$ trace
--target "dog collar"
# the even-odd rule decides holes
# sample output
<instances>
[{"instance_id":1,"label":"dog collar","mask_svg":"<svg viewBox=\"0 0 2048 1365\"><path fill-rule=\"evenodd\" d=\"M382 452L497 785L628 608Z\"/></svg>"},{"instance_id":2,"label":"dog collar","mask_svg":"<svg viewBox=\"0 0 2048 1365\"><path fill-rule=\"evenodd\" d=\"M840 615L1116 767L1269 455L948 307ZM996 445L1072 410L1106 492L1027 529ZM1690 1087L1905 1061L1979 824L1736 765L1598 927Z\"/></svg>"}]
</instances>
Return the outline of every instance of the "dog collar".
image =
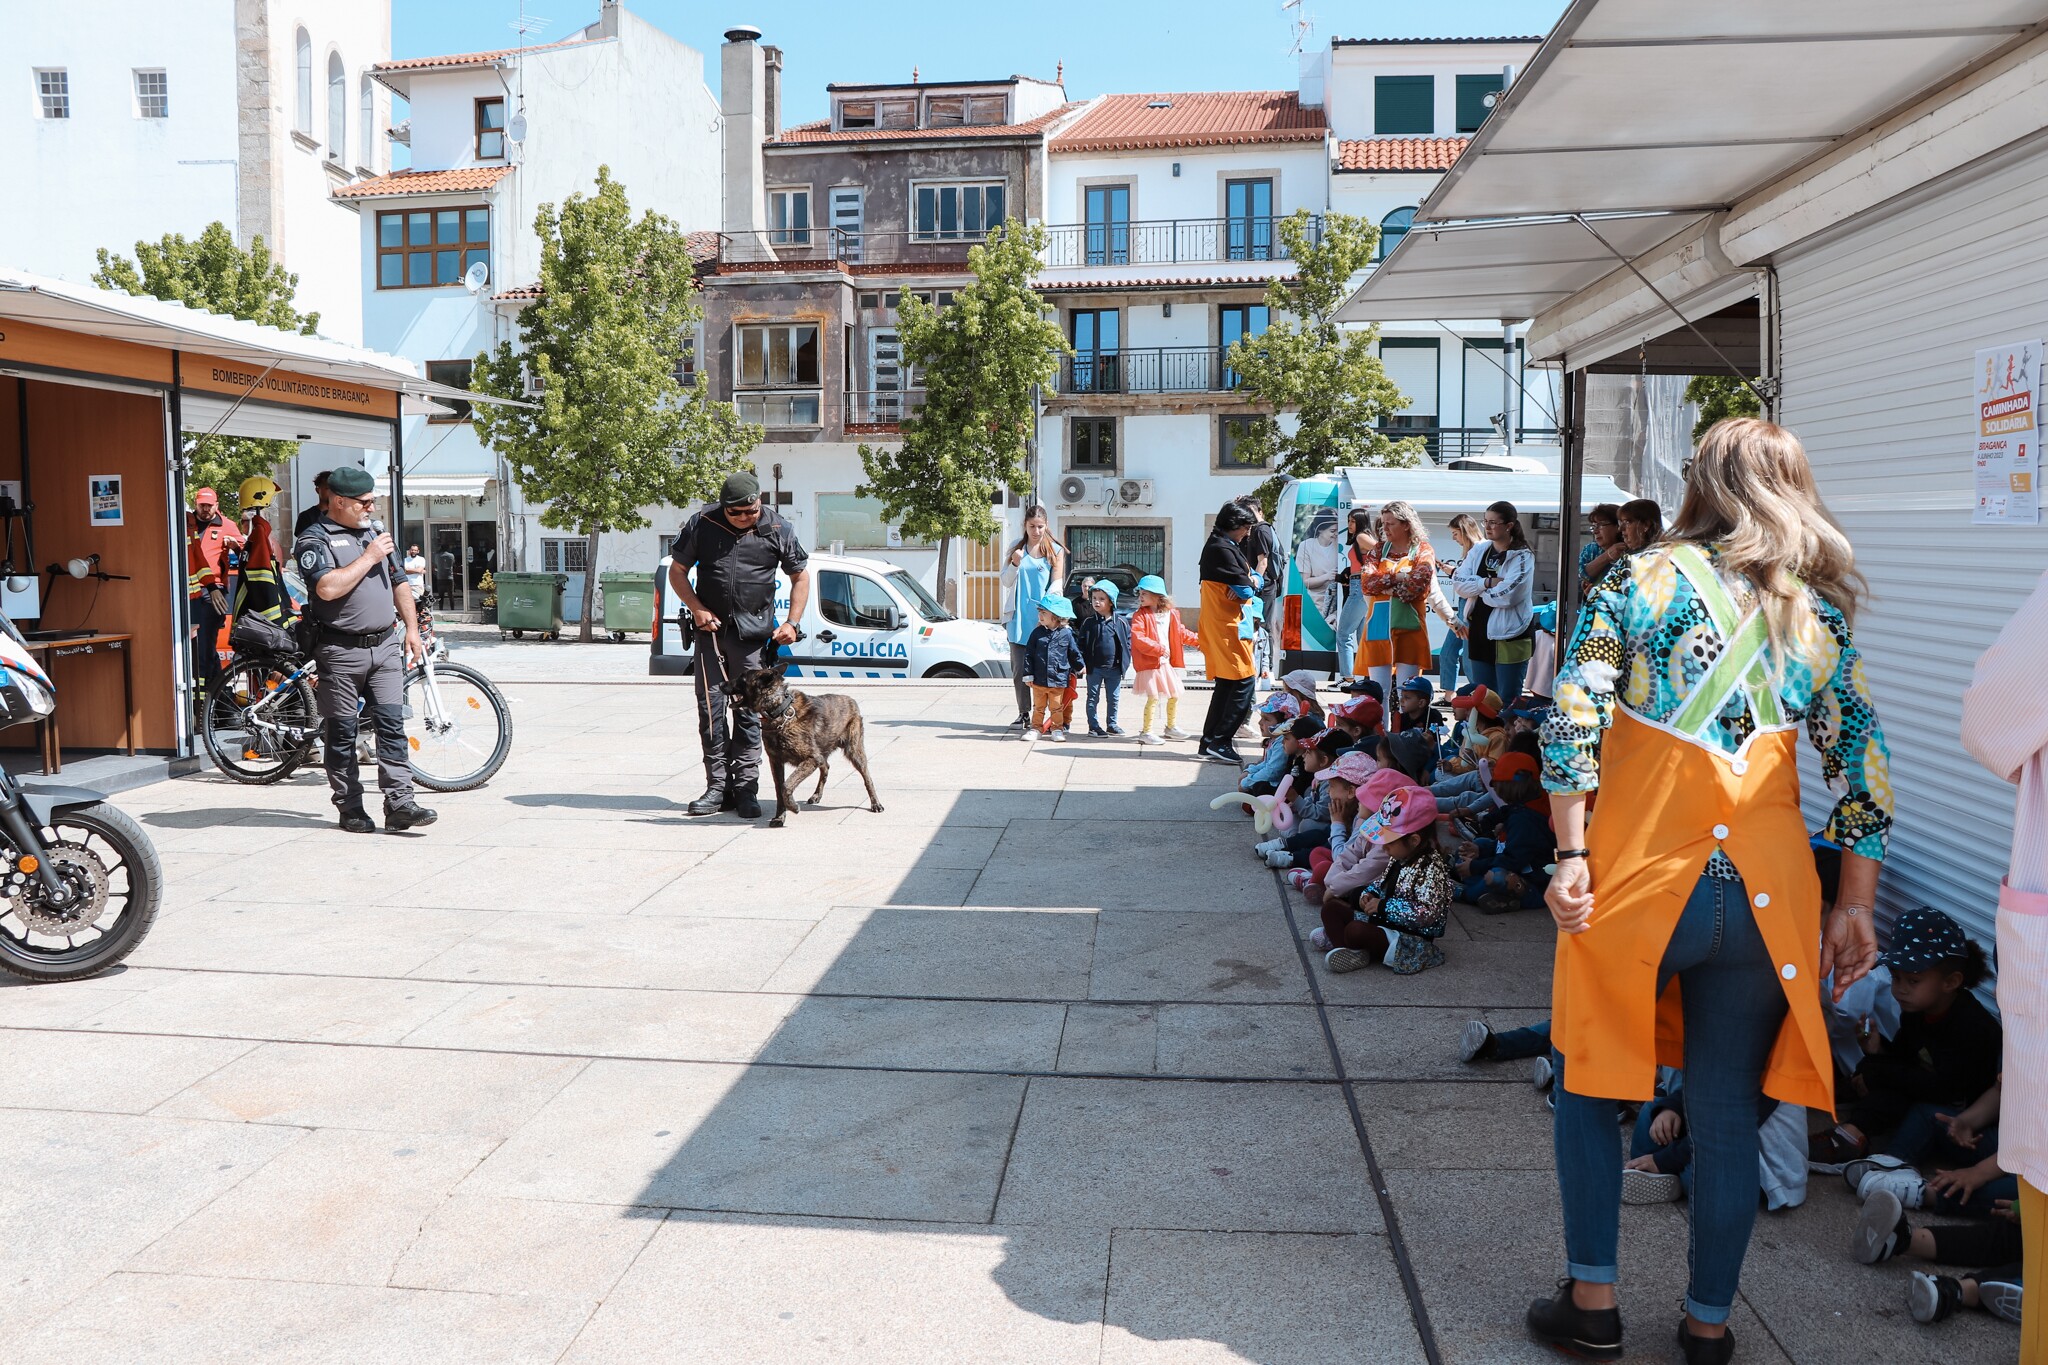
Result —
<instances>
[{"instance_id":1,"label":"dog collar","mask_svg":"<svg viewBox=\"0 0 2048 1365\"><path fill-rule=\"evenodd\" d=\"M793 713L794 707L793 699L785 698L777 709L771 710L764 710L760 713L765 720L779 721Z\"/></svg>"}]
</instances>

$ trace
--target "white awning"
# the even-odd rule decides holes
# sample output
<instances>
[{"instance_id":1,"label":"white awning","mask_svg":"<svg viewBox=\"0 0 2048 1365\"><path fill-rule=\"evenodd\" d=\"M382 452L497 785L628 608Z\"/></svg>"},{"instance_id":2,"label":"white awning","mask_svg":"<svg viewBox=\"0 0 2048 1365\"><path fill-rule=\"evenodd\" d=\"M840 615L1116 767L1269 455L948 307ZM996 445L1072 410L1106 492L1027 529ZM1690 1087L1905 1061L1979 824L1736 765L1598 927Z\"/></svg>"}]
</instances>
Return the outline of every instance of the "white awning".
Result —
<instances>
[{"instance_id":1,"label":"white awning","mask_svg":"<svg viewBox=\"0 0 2048 1365\"><path fill-rule=\"evenodd\" d=\"M448 473L407 473L402 480L407 500L430 497L450 498L457 497L481 498L486 496L495 480L484 474ZM375 495L388 496L390 489L388 472L375 472Z\"/></svg>"},{"instance_id":2,"label":"white awning","mask_svg":"<svg viewBox=\"0 0 2048 1365\"><path fill-rule=\"evenodd\" d=\"M1554 213L1727 208L1746 192L1782 175L2048 22L2048 0L1730 0L1710 6L1681 5L1665 0L1576 0L1419 211L1416 223Z\"/></svg>"},{"instance_id":3,"label":"white awning","mask_svg":"<svg viewBox=\"0 0 2048 1365\"><path fill-rule=\"evenodd\" d=\"M392 423L386 420L350 416L305 408L291 408L251 401L236 402L233 398L186 391L181 394L180 410L184 432L199 435L215 434L258 439L289 440L388 451L393 445Z\"/></svg>"}]
</instances>

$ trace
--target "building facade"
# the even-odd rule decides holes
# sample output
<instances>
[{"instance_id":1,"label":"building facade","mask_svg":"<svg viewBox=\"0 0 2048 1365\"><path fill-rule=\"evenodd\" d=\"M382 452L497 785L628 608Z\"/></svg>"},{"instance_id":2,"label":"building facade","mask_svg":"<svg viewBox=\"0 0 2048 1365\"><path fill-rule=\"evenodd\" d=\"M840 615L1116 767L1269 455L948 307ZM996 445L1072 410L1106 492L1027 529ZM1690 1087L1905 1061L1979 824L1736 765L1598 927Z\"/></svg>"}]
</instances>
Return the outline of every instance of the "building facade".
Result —
<instances>
[{"instance_id":1,"label":"building facade","mask_svg":"<svg viewBox=\"0 0 2048 1365\"><path fill-rule=\"evenodd\" d=\"M11 16L9 47L18 61L5 78L20 84L0 104L0 142L30 192L0 208L0 261L39 273L87 283L101 246L129 256L136 242L178 232L193 238L215 220L228 225L244 248L258 235L298 278L297 306L320 314L320 333L354 343L363 339L354 211L330 192L388 169L389 94L370 74L390 53L390 0L331 0L315 5L266 0L195 0L174 7L102 0L87 7L25 6Z\"/></svg>"},{"instance_id":2,"label":"building facade","mask_svg":"<svg viewBox=\"0 0 2048 1365\"><path fill-rule=\"evenodd\" d=\"M518 313L536 294L541 247L532 225L539 206L592 190L601 164L624 186L634 210L664 213L686 230L710 227L719 212L718 106L704 82L702 55L608 0L596 22L564 40L536 47L387 62L373 72L380 85L409 102L410 118L395 134L410 146L411 168L336 188L335 195L360 213L351 247L367 345L420 362L429 378L466 388L475 355L518 337ZM450 604L474 606L483 573L502 568L555 569L575 576L565 603L579 611L586 542L573 532L542 530L538 508L526 505L495 452L479 441L466 413L409 418L402 432L406 505L395 518L405 543L421 545ZM618 563L644 570L650 557ZM442 583L452 563L458 582Z\"/></svg>"}]
</instances>

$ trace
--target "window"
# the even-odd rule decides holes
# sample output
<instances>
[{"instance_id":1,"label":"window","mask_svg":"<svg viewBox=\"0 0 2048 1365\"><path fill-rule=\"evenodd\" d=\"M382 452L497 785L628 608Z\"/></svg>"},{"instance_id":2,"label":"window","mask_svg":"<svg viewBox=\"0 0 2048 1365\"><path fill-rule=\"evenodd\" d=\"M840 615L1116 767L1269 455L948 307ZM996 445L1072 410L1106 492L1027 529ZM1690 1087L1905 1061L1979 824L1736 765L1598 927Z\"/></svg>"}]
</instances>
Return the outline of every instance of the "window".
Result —
<instances>
[{"instance_id":1,"label":"window","mask_svg":"<svg viewBox=\"0 0 2048 1365\"><path fill-rule=\"evenodd\" d=\"M143 119L168 119L169 110L167 73L162 70L149 70L137 69L134 73L136 116Z\"/></svg>"},{"instance_id":2,"label":"window","mask_svg":"<svg viewBox=\"0 0 2048 1365\"><path fill-rule=\"evenodd\" d=\"M361 166L374 169L377 162L377 113L373 79L365 73L360 79L360 124L358 152L358 161Z\"/></svg>"},{"instance_id":3,"label":"window","mask_svg":"<svg viewBox=\"0 0 2048 1365\"><path fill-rule=\"evenodd\" d=\"M1117 468L1115 418L1069 418L1069 468L1078 471L1089 470L1114 473Z\"/></svg>"},{"instance_id":4,"label":"window","mask_svg":"<svg viewBox=\"0 0 2048 1365\"><path fill-rule=\"evenodd\" d=\"M1438 425L1440 374L1440 352L1437 338L1383 336L1378 344L1383 372L1397 386L1406 404L1382 424L1389 429L1430 431ZM1497 394L1500 388L1497 371L1491 390Z\"/></svg>"},{"instance_id":5,"label":"window","mask_svg":"<svg viewBox=\"0 0 2048 1365\"><path fill-rule=\"evenodd\" d=\"M580 538L542 538L543 572L573 574L587 572L587 540Z\"/></svg>"},{"instance_id":6,"label":"window","mask_svg":"<svg viewBox=\"0 0 2048 1365\"><path fill-rule=\"evenodd\" d=\"M915 186L914 236L920 240L980 239L1005 216L1005 184L1001 181L985 183L922 184Z\"/></svg>"},{"instance_id":7,"label":"window","mask_svg":"<svg viewBox=\"0 0 2048 1365\"><path fill-rule=\"evenodd\" d=\"M1121 391L1119 380L1119 349L1120 315L1116 309L1076 310L1070 315L1070 339L1074 353L1069 361L1071 381L1069 391L1077 393L1113 393Z\"/></svg>"},{"instance_id":8,"label":"window","mask_svg":"<svg viewBox=\"0 0 2048 1365\"><path fill-rule=\"evenodd\" d=\"M1233 260L1264 260L1274 258L1273 182L1269 179L1227 181L1225 187L1227 257Z\"/></svg>"},{"instance_id":9,"label":"window","mask_svg":"<svg viewBox=\"0 0 2048 1365\"><path fill-rule=\"evenodd\" d=\"M901 623L900 611L893 597L876 581L864 575L837 570L821 570L818 576L820 613L828 623L844 627L877 630L892 629ZM828 544L837 537L824 536L821 529L821 540ZM821 505L835 495L820 495Z\"/></svg>"},{"instance_id":10,"label":"window","mask_svg":"<svg viewBox=\"0 0 2048 1365\"><path fill-rule=\"evenodd\" d=\"M348 109L344 63L338 53L330 53L327 65L327 92L328 108L327 157L331 162L345 163L346 126Z\"/></svg>"},{"instance_id":11,"label":"window","mask_svg":"<svg viewBox=\"0 0 2048 1365\"><path fill-rule=\"evenodd\" d=\"M768 196L770 239L775 244L808 245L810 240L809 188L770 189Z\"/></svg>"},{"instance_id":12,"label":"window","mask_svg":"<svg viewBox=\"0 0 2048 1365\"><path fill-rule=\"evenodd\" d=\"M299 28L295 36L296 91L295 128L299 133L311 137L313 117L313 73L311 40L305 29Z\"/></svg>"},{"instance_id":13,"label":"window","mask_svg":"<svg viewBox=\"0 0 2048 1365\"><path fill-rule=\"evenodd\" d=\"M906 536L884 519L882 503L877 499L850 493L821 493L817 495L818 513L817 545L823 546L839 542L849 549L884 549L910 547L930 547L935 543L913 536Z\"/></svg>"},{"instance_id":14,"label":"window","mask_svg":"<svg viewBox=\"0 0 2048 1365\"><path fill-rule=\"evenodd\" d=\"M812 427L820 425L820 355L819 328L813 324L780 324L736 327L736 345L739 353L738 378L734 399L743 420L769 427ZM744 392L750 389L771 392Z\"/></svg>"},{"instance_id":15,"label":"window","mask_svg":"<svg viewBox=\"0 0 2048 1365\"><path fill-rule=\"evenodd\" d=\"M694 388L698 378L696 359L702 345L703 335L703 324L700 319L683 335L677 361L673 373L678 384L686 390Z\"/></svg>"},{"instance_id":16,"label":"window","mask_svg":"<svg viewBox=\"0 0 2048 1365\"><path fill-rule=\"evenodd\" d=\"M1381 220L1376 259L1383 260L1390 255L1409 230L1417 210L1416 206L1405 206L1391 211Z\"/></svg>"},{"instance_id":17,"label":"window","mask_svg":"<svg viewBox=\"0 0 2048 1365\"><path fill-rule=\"evenodd\" d=\"M455 388L466 389L471 387L473 360L426 361L426 376L429 381ZM471 421L473 405L464 401L443 398L434 400L455 410L449 416L435 415L429 417L429 423L448 424Z\"/></svg>"},{"instance_id":18,"label":"window","mask_svg":"<svg viewBox=\"0 0 2048 1365\"><path fill-rule=\"evenodd\" d=\"M67 69L40 69L35 72L41 117L48 120L67 119L71 118Z\"/></svg>"},{"instance_id":19,"label":"window","mask_svg":"<svg viewBox=\"0 0 2048 1365\"><path fill-rule=\"evenodd\" d=\"M1124 265L1129 263L1130 186L1126 185L1090 186L1084 190L1085 239L1085 265Z\"/></svg>"},{"instance_id":20,"label":"window","mask_svg":"<svg viewBox=\"0 0 2048 1365\"><path fill-rule=\"evenodd\" d=\"M966 100L964 96L928 98L926 106L926 126L935 128L962 126L966 120Z\"/></svg>"},{"instance_id":21,"label":"window","mask_svg":"<svg viewBox=\"0 0 2048 1365\"><path fill-rule=\"evenodd\" d=\"M1230 347L1240 340L1260 336L1269 326L1269 309L1265 304L1252 305L1230 305L1219 308L1219 341L1226 358ZM1222 385L1228 390L1238 386L1239 376L1235 370L1225 368Z\"/></svg>"},{"instance_id":22,"label":"window","mask_svg":"<svg viewBox=\"0 0 2048 1365\"><path fill-rule=\"evenodd\" d=\"M1380 135L1430 135L1434 133L1434 76L1416 76L1379 76L1375 78L1375 132Z\"/></svg>"},{"instance_id":23,"label":"window","mask_svg":"<svg viewBox=\"0 0 2048 1365\"><path fill-rule=\"evenodd\" d=\"M1271 467L1249 452L1240 453L1243 444L1260 418L1246 416L1219 416L1218 421L1217 468L1224 471L1260 471Z\"/></svg>"},{"instance_id":24,"label":"window","mask_svg":"<svg viewBox=\"0 0 2048 1365\"><path fill-rule=\"evenodd\" d=\"M1007 101L1003 95L981 95L968 97L966 122L973 126L994 126L1003 124L1006 119Z\"/></svg>"},{"instance_id":25,"label":"window","mask_svg":"<svg viewBox=\"0 0 2048 1365\"><path fill-rule=\"evenodd\" d=\"M474 153L477 160L501 160L505 158L505 100L501 97L476 99L474 103Z\"/></svg>"},{"instance_id":26,"label":"window","mask_svg":"<svg viewBox=\"0 0 2048 1365\"><path fill-rule=\"evenodd\" d=\"M449 286L460 284L467 269L477 262L488 262L490 238L490 210L483 207L380 212L377 216L378 289Z\"/></svg>"},{"instance_id":27,"label":"window","mask_svg":"<svg viewBox=\"0 0 2048 1365\"><path fill-rule=\"evenodd\" d=\"M839 104L841 129L915 128L917 119L917 101L912 99L877 100L844 100Z\"/></svg>"},{"instance_id":28,"label":"window","mask_svg":"<svg viewBox=\"0 0 2048 1365\"><path fill-rule=\"evenodd\" d=\"M1467 134L1477 131L1491 109L1486 98L1502 90L1504 81L1499 73L1478 75L1459 74L1456 78L1456 104L1457 132Z\"/></svg>"}]
</instances>

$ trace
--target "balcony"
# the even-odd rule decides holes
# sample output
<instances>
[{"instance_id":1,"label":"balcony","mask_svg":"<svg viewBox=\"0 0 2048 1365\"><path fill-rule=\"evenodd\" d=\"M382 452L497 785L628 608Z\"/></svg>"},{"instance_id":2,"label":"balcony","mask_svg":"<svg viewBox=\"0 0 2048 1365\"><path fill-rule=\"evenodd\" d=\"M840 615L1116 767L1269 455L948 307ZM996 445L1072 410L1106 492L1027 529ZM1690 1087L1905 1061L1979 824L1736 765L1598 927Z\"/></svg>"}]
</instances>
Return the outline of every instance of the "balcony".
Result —
<instances>
[{"instance_id":1,"label":"balcony","mask_svg":"<svg viewBox=\"0 0 2048 1365\"><path fill-rule=\"evenodd\" d=\"M845 395L842 424L849 434L897 430L902 420L923 408L925 393L920 389L851 391Z\"/></svg>"},{"instance_id":2,"label":"balcony","mask_svg":"<svg viewBox=\"0 0 2048 1365\"><path fill-rule=\"evenodd\" d=\"M1227 392L1237 387L1237 376L1226 364L1226 350L1215 347L1164 347L1160 348L1127 348L1116 351L1082 352L1061 356L1057 384L1058 393L1069 395L1151 394Z\"/></svg>"},{"instance_id":3,"label":"balcony","mask_svg":"<svg viewBox=\"0 0 2048 1365\"><path fill-rule=\"evenodd\" d=\"M986 240L986 234L944 229L928 233L901 231L853 231L829 226L791 229L767 229L758 233L718 234L717 266L720 271L819 268L836 268L849 265L902 266L912 269L948 268L957 273L967 274L967 250Z\"/></svg>"},{"instance_id":4,"label":"balcony","mask_svg":"<svg viewBox=\"0 0 2048 1365\"><path fill-rule=\"evenodd\" d=\"M1260 262L1290 260L1290 254L1278 231L1279 217L1242 217L1232 218L1146 220L1123 223L1098 223L1049 227L1045 264L1053 269L1223 262ZM1309 218L1310 242L1319 242L1323 219Z\"/></svg>"},{"instance_id":5,"label":"balcony","mask_svg":"<svg viewBox=\"0 0 2048 1365\"><path fill-rule=\"evenodd\" d=\"M1380 427L1381 433L1393 440L1422 438L1426 458L1432 465L1447 466L1459 461L1482 458L1490 452L1497 457L1506 449L1500 428L1491 425L1483 427L1442 428L1438 427ZM1524 428L1516 432L1515 454L1555 460L1559 455L1558 434L1554 428Z\"/></svg>"}]
</instances>

